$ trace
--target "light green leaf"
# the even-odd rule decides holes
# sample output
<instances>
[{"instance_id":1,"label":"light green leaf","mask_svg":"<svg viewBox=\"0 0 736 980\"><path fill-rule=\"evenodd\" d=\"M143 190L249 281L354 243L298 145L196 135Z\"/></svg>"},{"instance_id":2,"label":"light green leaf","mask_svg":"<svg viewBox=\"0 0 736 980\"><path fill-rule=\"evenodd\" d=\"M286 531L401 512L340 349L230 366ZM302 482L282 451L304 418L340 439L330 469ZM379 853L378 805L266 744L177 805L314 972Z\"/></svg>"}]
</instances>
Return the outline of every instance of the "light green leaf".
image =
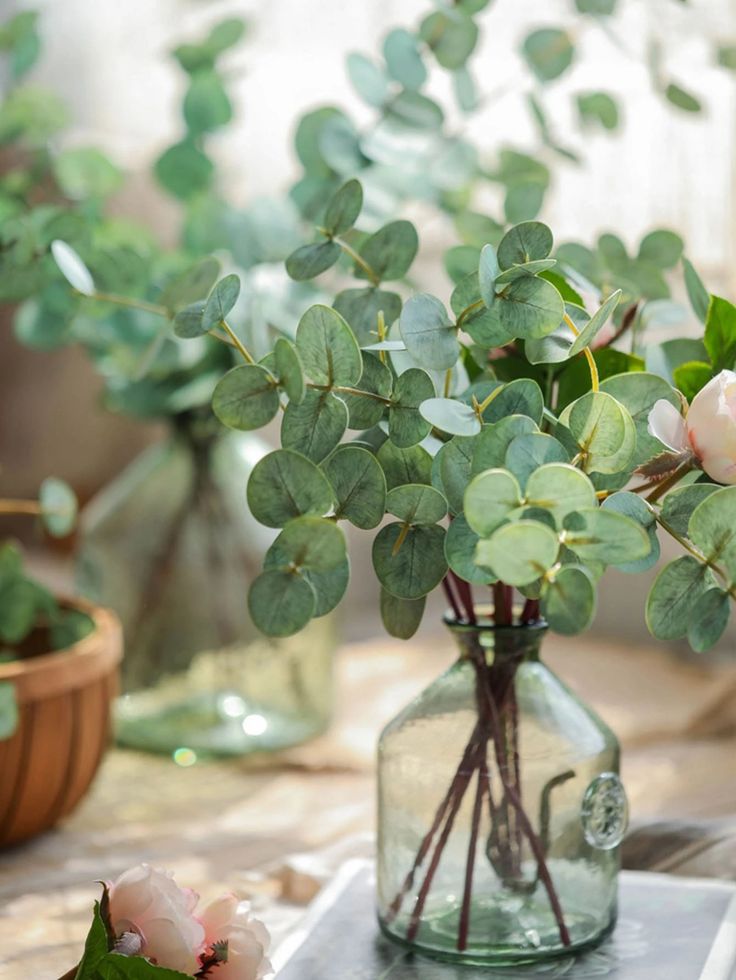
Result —
<instances>
[{"instance_id":1,"label":"light green leaf","mask_svg":"<svg viewBox=\"0 0 736 980\"><path fill-rule=\"evenodd\" d=\"M251 617L256 627L268 636L281 637L292 635L305 627L315 613L317 604L316 595L313 588L306 578L296 573L277 570L268 570L260 574L251 585L248 596L248 606Z\"/></svg>"},{"instance_id":2,"label":"light green leaf","mask_svg":"<svg viewBox=\"0 0 736 980\"><path fill-rule=\"evenodd\" d=\"M618 105L615 99L606 92L585 92L577 95L576 100L577 109L581 124L585 127L597 124L607 130L612 131L618 127L620 119Z\"/></svg>"},{"instance_id":3,"label":"light green leaf","mask_svg":"<svg viewBox=\"0 0 736 980\"><path fill-rule=\"evenodd\" d=\"M565 31L555 28L543 28L534 31L527 36L522 45L522 53L530 68L541 82L548 82L557 78L567 70L573 61L574 53L574 48L569 36Z\"/></svg>"},{"instance_id":4,"label":"light green leaf","mask_svg":"<svg viewBox=\"0 0 736 980\"><path fill-rule=\"evenodd\" d=\"M279 409L278 391L274 379L266 369L259 365L244 365L233 368L225 374L217 384L213 394L212 405L214 413L221 422L230 428L248 431L260 428L268 423L277 413Z\"/></svg>"},{"instance_id":5,"label":"light green leaf","mask_svg":"<svg viewBox=\"0 0 736 980\"><path fill-rule=\"evenodd\" d=\"M363 367L361 354L352 331L340 315L332 308L322 305L313 305L301 317L296 334L296 349L306 374L315 384L352 386L359 381Z\"/></svg>"},{"instance_id":6,"label":"light green leaf","mask_svg":"<svg viewBox=\"0 0 736 980\"><path fill-rule=\"evenodd\" d=\"M447 499L452 512L457 513L463 510L463 496L470 477L470 469L475 443L475 437L455 436L439 450L435 458L435 471L438 477L432 481L443 492Z\"/></svg>"},{"instance_id":7,"label":"light green leaf","mask_svg":"<svg viewBox=\"0 0 736 980\"><path fill-rule=\"evenodd\" d=\"M660 546L657 534L657 526L655 517L649 506L636 494L625 491L621 491L612 495L605 499L602 505L604 510L610 510L628 517L640 524L648 534L650 549L648 554L641 558L630 562L618 563L618 570L629 573L639 573L647 570L659 561L660 553Z\"/></svg>"},{"instance_id":8,"label":"light green leaf","mask_svg":"<svg viewBox=\"0 0 736 980\"><path fill-rule=\"evenodd\" d=\"M454 399L448 398L431 398L421 403L420 412L424 419L432 425L442 431L453 435L470 436L478 434L481 430L481 424L472 408Z\"/></svg>"},{"instance_id":9,"label":"light green leaf","mask_svg":"<svg viewBox=\"0 0 736 980\"><path fill-rule=\"evenodd\" d=\"M340 235L352 228L361 211L363 203L363 190L359 180L352 179L343 184L330 200L325 213L324 225L326 230L332 235Z\"/></svg>"},{"instance_id":10,"label":"light green leaf","mask_svg":"<svg viewBox=\"0 0 736 980\"><path fill-rule=\"evenodd\" d=\"M220 263L213 257L209 256L200 260L177 276L165 287L158 301L171 312L207 298L218 276L220 269Z\"/></svg>"},{"instance_id":11,"label":"light green leaf","mask_svg":"<svg viewBox=\"0 0 736 980\"><path fill-rule=\"evenodd\" d=\"M710 298L709 294L693 265L687 258L683 257L684 278L689 300L692 308L702 323L706 322Z\"/></svg>"},{"instance_id":12,"label":"light green leaf","mask_svg":"<svg viewBox=\"0 0 736 980\"><path fill-rule=\"evenodd\" d=\"M671 83L667 85L664 94L668 101L677 107L687 112L696 113L700 112L702 108L702 104L698 98L675 83Z\"/></svg>"},{"instance_id":13,"label":"light green leaf","mask_svg":"<svg viewBox=\"0 0 736 980\"><path fill-rule=\"evenodd\" d=\"M567 563L561 567L550 581L545 583L542 590L542 613L551 629L564 635L573 635L584 631L590 626L595 616L596 604L596 594L595 583L590 573L585 567Z\"/></svg>"},{"instance_id":14,"label":"light green leaf","mask_svg":"<svg viewBox=\"0 0 736 980\"><path fill-rule=\"evenodd\" d=\"M506 285L497 296L493 310L502 326L514 337L525 339L538 338L550 333L558 327L563 318L564 306L561 296L552 284L535 276L525 276Z\"/></svg>"},{"instance_id":15,"label":"light green leaf","mask_svg":"<svg viewBox=\"0 0 736 980\"><path fill-rule=\"evenodd\" d=\"M389 32L383 42L383 53L390 76L405 88L414 91L419 90L427 79L427 71L422 59L416 38L404 29L398 28Z\"/></svg>"},{"instance_id":16,"label":"light green leaf","mask_svg":"<svg viewBox=\"0 0 736 980\"><path fill-rule=\"evenodd\" d=\"M497 253L492 244L487 244L482 247L478 269L478 278L480 295L488 309L494 304L496 296L495 289L496 282L501 272Z\"/></svg>"},{"instance_id":17,"label":"light green leaf","mask_svg":"<svg viewBox=\"0 0 736 980\"><path fill-rule=\"evenodd\" d=\"M563 413L560 419L563 425L567 425L580 450L585 454L584 467L587 472L616 473L624 470L634 453L636 446L636 431L631 417L625 408L612 396L601 391L590 392L571 404Z\"/></svg>"},{"instance_id":18,"label":"light green leaf","mask_svg":"<svg viewBox=\"0 0 736 980\"><path fill-rule=\"evenodd\" d=\"M647 461L662 450L662 444L648 432L649 415L656 401L664 399L680 410L680 400L675 390L663 379L648 372L637 371L624 374L618 374L601 381L601 391L615 398L624 408L633 420L636 431L636 450L630 465L637 466Z\"/></svg>"},{"instance_id":19,"label":"light green leaf","mask_svg":"<svg viewBox=\"0 0 736 980\"><path fill-rule=\"evenodd\" d=\"M546 259L551 253L553 246L553 238L551 230L545 224L535 221L526 221L518 224L507 232L502 239L498 247L498 260L503 270L508 269L516 265L522 265L537 260Z\"/></svg>"},{"instance_id":20,"label":"light green leaf","mask_svg":"<svg viewBox=\"0 0 736 980\"><path fill-rule=\"evenodd\" d=\"M333 306L343 317L351 328L361 346L365 347L378 341L377 323L379 311L383 313L386 328L390 327L400 316L402 308L401 297L395 293L378 289L372 286L362 289L350 289L340 292L335 298Z\"/></svg>"},{"instance_id":21,"label":"light green leaf","mask_svg":"<svg viewBox=\"0 0 736 980\"><path fill-rule=\"evenodd\" d=\"M520 520L498 527L489 539L479 541L476 552L476 561L482 566L491 568L496 576L508 585L519 586L528 585L540 578L552 567L557 559L559 544L557 534L544 524L529 520Z\"/></svg>"},{"instance_id":22,"label":"light green leaf","mask_svg":"<svg viewBox=\"0 0 736 980\"><path fill-rule=\"evenodd\" d=\"M350 53L347 57L346 62L348 74L351 82L356 91L366 103L377 108L382 107L389 97L389 84L384 72L370 58L358 53Z\"/></svg>"},{"instance_id":23,"label":"light green leaf","mask_svg":"<svg viewBox=\"0 0 736 980\"><path fill-rule=\"evenodd\" d=\"M411 368L400 375L395 383L391 406L389 410L389 438L398 447L407 448L418 443L428 435L431 426L420 414L419 407L424 401L434 396L434 386L429 374L418 368Z\"/></svg>"},{"instance_id":24,"label":"light green leaf","mask_svg":"<svg viewBox=\"0 0 736 980\"><path fill-rule=\"evenodd\" d=\"M447 515L447 503L442 493L433 487L425 484L407 484L390 490L386 498L386 511L395 516L404 523L414 525L435 525Z\"/></svg>"},{"instance_id":25,"label":"light green leaf","mask_svg":"<svg viewBox=\"0 0 736 980\"><path fill-rule=\"evenodd\" d=\"M199 70L191 76L190 84L183 101L183 115L190 133L197 137L227 125L232 119L232 105L220 77L215 70Z\"/></svg>"},{"instance_id":26,"label":"light green leaf","mask_svg":"<svg viewBox=\"0 0 736 980\"><path fill-rule=\"evenodd\" d=\"M576 7L579 12L602 16L606 16L613 13L617 4L617 0L575 0Z\"/></svg>"},{"instance_id":27,"label":"light green leaf","mask_svg":"<svg viewBox=\"0 0 736 980\"><path fill-rule=\"evenodd\" d=\"M281 428L281 443L284 448L297 450L315 463L319 463L328 456L339 443L346 430L348 421L348 411L344 401L330 391L318 391L309 389L299 403L290 402L284 412Z\"/></svg>"},{"instance_id":28,"label":"light green leaf","mask_svg":"<svg viewBox=\"0 0 736 980\"><path fill-rule=\"evenodd\" d=\"M281 337L275 341L274 350L275 368L281 385L284 389L291 403L298 405L304 397L306 389L302 365L294 345L285 338Z\"/></svg>"},{"instance_id":29,"label":"light green leaf","mask_svg":"<svg viewBox=\"0 0 736 980\"><path fill-rule=\"evenodd\" d=\"M402 599L381 588L380 593L380 610L382 622L389 635L401 639L409 639L415 634L421 623L426 603L426 596L418 599Z\"/></svg>"},{"instance_id":30,"label":"light green leaf","mask_svg":"<svg viewBox=\"0 0 736 980\"><path fill-rule=\"evenodd\" d=\"M49 477L42 482L39 493L39 502L41 510L41 520L47 532L54 537L65 537L72 531L77 517L78 506L76 496L68 484L57 478Z\"/></svg>"},{"instance_id":31,"label":"light green leaf","mask_svg":"<svg viewBox=\"0 0 736 980\"><path fill-rule=\"evenodd\" d=\"M403 278L415 258L418 248L418 238L414 225L405 220L398 220L385 225L366 239L360 247L359 254L380 280L394 280ZM355 271L356 277L365 278L367 274L357 265Z\"/></svg>"},{"instance_id":32,"label":"light green leaf","mask_svg":"<svg viewBox=\"0 0 736 980\"><path fill-rule=\"evenodd\" d=\"M658 638L664 640L678 639L686 636L693 621L693 611L697 602L703 594L716 583L711 570L693 557L687 555L667 564L658 574L649 593L646 605L646 622L651 633Z\"/></svg>"},{"instance_id":33,"label":"light green leaf","mask_svg":"<svg viewBox=\"0 0 736 980\"><path fill-rule=\"evenodd\" d=\"M344 535L338 526L331 520L315 516L302 516L289 521L268 550L264 563L265 570L278 569L284 571L303 570L324 573L344 564L346 557L346 547Z\"/></svg>"},{"instance_id":34,"label":"light green leaf","mask_svg":"<svg viewBox=\"0 0 736 980\"><path fill-rule=\"evenodd\" d=\"M478 27L470 17L456 9L452 12L438 11L431 14L423 20L420 29L420 35L432 50L439 64L445 69L454 70L463 66L473 51L478 39Z\"/></svg>"},{"instance_id":35,"label":"light green leaf","mask_svg":"<svg viewBox=\"0 0 736 980\"><path fill-rule=\"evenodd\" d=\"M89 147L81 147L62 151L53 160L53 167L56 178L64 195L74 200L86 201L92 198L104 198L118 190L123 182L123 173L99 150Z\"/></svg>"},{"instance_id":36,"label":"light green leaf","mask_svg":"<svg viewBox=\"0 0 736 980\"><path fill-rule=\"evenodd\" d=\"M384 399L389 399L393 389L393 376L389 367L381 362L378 357L370 353L361 351L363 369L360 380L354 387L362 391L373 393ZM354 429L368 429L382 421L386 406L381 400L351 394L341 393L341 397L347 406L349 413L348 427Z\"/></svg>"},{"instance_id":37,"label":"light green leaf","mask_svg":"<svg viewBox=\"0 0 736 980\"><path fill-rule=\"evenodd\" d=\"M392 523L382 528L374 540L372 554L374 568L380 583L392 595L406 599L419 599L437 586L447 572L447 564L444 554L444 544L445 530L438 525L410 527L407 531L401 523ZM395 552L401 534L406 537Z\"/></svg>"},{"instance_id":38,"label":"light green leaf","mask_svg":"<svg viewBox=\"0 0 736 980\"><path fill-rule=\"evenodd\" d=\"M346 591L350 576L350 564L347 558L342 563L326 572L316 572L312 570L303 570L302 575L312 587L316 595L316 605L313 618L325 616L334 609L341 601Z\"/></svg>"},{"instance_id":39,"label":"light green leaf","mask_svg":"<svg viewBox=\"0 0 736 980\"><path fill-rule=\"evenodd\" d=\"M340 447L323 463L322 467L332 487L337 503L335 512L337 517L346 519L359 528L368 529L375 527L380 523L386 510L386 481L383 470L375 456L367 450L356 446L346 445Z\"/></svg>"},{"instance_id":40,"label":"light green leaf","mask_svg":"<svg viewBox=\"0 0 736 980\"><path fill-rule=\"evenodd\" d=\"M455 325L451 322L441 301L429 294L415 294L404 304L400 319L400 331L408 352L415 361L423 367L436 370L447 370L455 366L459 353L459 347Z\"/></svg>"},{"instance_id":41,"label":"light green leaf","mask_svg":"<svg viewBox=\"0 0 736 980\"><path fill-rule=\"evenodd\" d=\"M687 632L687 637L691 647L695 652L704 653L717 643L727 627L730 615L730 598L727 592L719 588L715 587L707 589L695 602L692 611L692 619Z\"/></svg>"},{"instance_id":42,"label":"light green leaf","mask_svg":"<svg viewBox=\"0 0 736 980\"><path fill-rule=\"evenodd\" d=\"M683 248L683 240L677 233L664 229L657 229L647 234L641 241L638 257L640 261L650 262L662 269L671 269L678 263L682 256Z\"/></svg>"},{"instance_id":43,"label":"light green leaf","mask_svg":"<svg viewBox=\"0 0 736 980\"><path fill-rule=\"evenodd\" d=\"M538 428L535 422L526 415L519 415L511 414L492 424L484 425L478 438L473 444L472 467L472 474L476 475L484 470L503 467L508 447L515 438L524 434L537 432Z\"/></svg>"},{"instance_id":44,"label":"light green leaf","mask_svg":"<svg viewBox=\"0 0 736 980\"><path fill-rule=\"evenodd\" d=\"M546 336L527 340L524 345L524 352L528 361L533 364L545 364L561 363L569 359L571 355L571 349L576 337L564 319L558 328ZM564 306L565 311L579 332L583 330L589 322L590 318L585 310L575 304L566 302Z\"/></svg>"},{"instance_id":45,"label":"light green leaf","mask_svg":"<svg viewBox=\"0 0 736 980\"><path fill-rule=\"evenodd\" d=\"M596 494L594 486L585 474L566 463L548 463L531 473L527 481L525 496L525 502L528 506L543 509L551 514L557 526L561 527L567 515L574 511L594 507L596 503Z\"/></svg>"},{"instance_id":46,"label":"light green leaf","mask_svg":"<svg viewBox=\"0 0 736 980\"><path fill-rule=\"evenodd\" d=\"M712 363L714 374L723 369L733 370L736 360L736 306L722 298L714 295L711 296L706 318L704 342Z\"/></svg>"},{"instance_id":47,"label":"light green leaf","mask_svg":"<svg viewBox=\"0 0 736 980\"><path fill-rule=\"evenodd\" d=\"M613 313L622 295L622 290L617 290L607 298L581 331L571 346L569 356L574 356L582 351L584 347L589 346L600 331L606 324Z\"/></svg>"},{"instance_id":48,"label":"light green leaf","mask_svg":"<svg viewBox=\"0 0 736 980\"><path fill-rule=\"evenodd\" d=\"M515 415L527 416L537 424L541 422L544 406L543 396L540 388L534 381L528 378L519 378L506 384L484 411L483 416L486 422L497 422L508 416Z\"/></svg>"},{"instance_id":49,"label":"light green leaf","mask_svg":"<svg viewBox=\"0 0 736 980\"><path fill-rule=\"evenodd\" d=\"M394 445L390 440L386 440L378 451L377 458L384 472L388 489L407 483L431 483L432 458L424 447L417 445L406 448L400 448Z\"/></svg>"},{"instance_id":50,"label":"light green leaf","mask_svg":"<svg viewBox=\"0 0 736 980\"><path fill-rule=\"evenodd\" d=\"M661 512L662 517L678 535L687 536L690 517L699 504L713 493L722 488L718 484L697 483L691 485L679 487L669 492L664 499Z\"/></svg>"},{"instance_id":51,"label":"light green leaf","mask_svg":"<svg viewBox=\"0 0 736 980\"><path fill-rule=\"evenodd\" d=\"M322 241L301 246L291 253L286 260L286 271L291 278L297 281L304 281L314 278L330 268L337 262L341 255L341 247L334 241Z\"/></svg>"},{"instance_id":52,"label":"light green leaf","mask_svg":"<svg viewBox=\"0 0 736 980\"><path fill-rule=\"evenodd\" d=\"M521 489L515 477L504 469L492 469L481 473L473 478L467 487L464 497L464 513L469 526L480 536L488 536L518 508L522 505Z\"/></svg>"},{"instance_id":53,"label":"light green leaf","mask_svg":"<svg viewBox=\"0 0 736 980\"><path fill-rule=\"evenodd\" d=\"M174 317L173 324L174 333L179 337L183 339L190 339L203 336L207 333L209 328L204 325L203 320L203 316L205 305L204 301L197 301L177 311Z\"/></svg>"},{"instance_id":54,"label":"light green leaf","mask_svg":"<svg viewBox=\"0 0 736 980\"><path fill-rule=\"evenodd\" d=\"M462 579L472 584L482 585L492 583L496 580L492 571L477 564L475 560L476 548L480 539L478 535L468 524L463 514L458 514L450 523L445 539L445 555L451 570Z\"/></svg>"},{"instance_id":55,"label":"light green leaf","mask_svg":"<svg viewBox=\"0 0 736 980\"><path fill-rule=\"evenodd\" d=\"M235 305L240 293L240 280L238 275L231 274L216 283L206 302L202 318L202 323L205 330L209 330L221 323L228 315Z\"/></svg>"},{"instance_id":56,"label":"light green leaf","mask_svg":"<svg viewBox=\"0 0 736 980\"><path fill-rule=\"evenodd\" d=\"M728 486L708 495L693 511L688 526L688 535L690 539L708 559L724 565L732 581L736 578L736 486Z\"/></svg>"},{"instance_id":57,"label":"light green leaf","mask_svg":"<svg viewBox=\"0 0 736 980\"><path fill-rule=\"evenodd\" d=\"M214 164L190 137L178 143L168 148L155 163L154 170L157 179L166 190L180 200L188 201L208 189L214 174Z\"/></svg>"},{"instance_id":58,"label":"light green leaf","mask_svg":"<svg viewBox=\"0 0 736 980\"><path fill-rule=\"evenodd\" d=\"M565 529L563 543L584 561L602 562L608 565L624 564L649 556L651 546L647 532L638 522L612 510L594 507L579 509L568 514L562 523Z\"/></svg>"},{"instance_id":59,"label":"light green leaf","mask_svg":"<svg viewBox=\"0 0 736 980\"><path fill-rule=\"evenodd\" d=\"M286 449L280 449L268 454L255 465L248 482L247 493L248 505L255 519L269 527L282 527L292 518L307 514L322 516L331 510L334 503L332 489L325 475L315 464L302 454Z\"/></svg>"},{"instance_id":60,"label":"light green leaf","mask_svg":"<svg viewBox=\"0 0 736 980\"><path fill-rule=\"evenodd\" d=\"M504 467L514 475L523 491L527 484L528 478L546 464L555 463L569 463L569 454L562 444L552 436L540 432L523 434L515 437L509 445L505 456Z\"/></svg>"},{"instance_id":61,"label":"light green leaf","mask_svg":"<svg viewBox=\"0 0 736 980\"><path fill-rule=\"evenodd\" d=\"M87 296L93 296L95 292L95 286L91 273L75 250L65 242L57 239L51 242L51 253L60 271L69 284L80 293Z\"/></svg>"},{"instance_id":62,"label":"light green leaf","mask_svg":"<svg viewBox=\"0 0 736 980\"><path fill-rule=\"evenodd\" d=\"M536 180L519 180L508 185L503 203L504 213L507 222L514 224L535 218L541 210L547 188L547 183Z\"/></svg>"},{"instance_id":63,"label":"light green leaf","mask_svg":"<svg viewBox=\"0 0 736 980\"><path fill-rule=\"evenodd\" d=\"M557 264L556 259L538 259L522 264L514 265L499 273L496 280L496 285L502 285L516 280L525 276L534 276L550 270Z\"/></svg>"},{"instance_id":64,"label":"light green leaf","mask_svg":"<svg viewBox=\"0 0 736 980\"><path fill-rule=\"evenodd\" d=\"M393 97L386 111L386 118L389 123L397 123L401 129L408 128L420 130L436 130L441 127L444 119L444 114L438 103L420 93L409 90L403 90Z\"/></svg>"}]
</instances>

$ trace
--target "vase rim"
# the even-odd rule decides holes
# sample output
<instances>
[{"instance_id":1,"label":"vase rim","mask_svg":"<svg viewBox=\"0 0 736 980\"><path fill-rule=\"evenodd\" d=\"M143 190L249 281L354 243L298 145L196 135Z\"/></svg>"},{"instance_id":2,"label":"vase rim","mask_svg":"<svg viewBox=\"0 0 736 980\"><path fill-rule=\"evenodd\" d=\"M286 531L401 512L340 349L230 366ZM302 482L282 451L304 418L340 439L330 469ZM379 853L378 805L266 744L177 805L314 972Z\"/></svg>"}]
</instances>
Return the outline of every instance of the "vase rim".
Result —
<instances>
[{"instance_id":1,"label":"vase rim","mask_svg":"<svg viewBox=\"0 0 736 980\"><path fill-rule=\"evenodd\" d=\"M458 619L450 609L443 615L442 620L451 632L476 632L500 634L543 633L549 628L545 619L541 618L528 623L517 623L498 625L493 621L490 607L476 606L477 619L474 624L464 619Z\"/></svg>"}]
</instances>

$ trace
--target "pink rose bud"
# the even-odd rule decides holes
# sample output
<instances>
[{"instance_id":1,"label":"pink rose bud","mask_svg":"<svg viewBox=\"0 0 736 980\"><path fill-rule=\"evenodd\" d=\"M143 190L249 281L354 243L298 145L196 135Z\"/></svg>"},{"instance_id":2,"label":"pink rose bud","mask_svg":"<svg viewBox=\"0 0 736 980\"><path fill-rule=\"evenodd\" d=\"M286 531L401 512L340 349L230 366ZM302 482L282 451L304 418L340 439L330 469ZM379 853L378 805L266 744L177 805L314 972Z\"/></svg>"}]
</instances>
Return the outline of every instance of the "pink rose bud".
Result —
<instances>
[{"instance_id":1,"label":"pink rose bud","mask_svg":"<svg viewBox=\"0 0 736 980\"><path fill-rule=\"evenodd\" d=\"M124 872L115 882L109 884L109 913L111 926L116 937L135 932L141 939L140 954L152 960L156 965L189 974L195 974L199 968L199 956L204 947L205 929L193 913L199 896L191 890L179 888L171 874L143 864Z\"/></svg>"},{"instance_id":2,"label":"pink rose bud","mask_svg":"<svg viewBox=\"0 0 736 980\"><path fill-rule=\"evenodd\" d=\"M200 917L205 931L205 944L207 948L216 943L227 941L227 961L217 965L212 975L217 980L260 980L272 972L271 964L266 955L270 944L270 935L261 921L251 916L247 904L239 905L236 895L226 894L208 905Z\"/></svg>"},{"instance_id":3,"label":"pink rose bud","mask_svg":"<svg viewBox=\"0 0 736 980\"><path fill-rule=\"evenodd\" d=\"M706 384L693 399L685 418L666 400L658 400L651 410L648 421L648 431L675 452L692 452L705 473L715 481L724 484L736 484L736 372L724 370Z\"/></svg>"}]
</instances>

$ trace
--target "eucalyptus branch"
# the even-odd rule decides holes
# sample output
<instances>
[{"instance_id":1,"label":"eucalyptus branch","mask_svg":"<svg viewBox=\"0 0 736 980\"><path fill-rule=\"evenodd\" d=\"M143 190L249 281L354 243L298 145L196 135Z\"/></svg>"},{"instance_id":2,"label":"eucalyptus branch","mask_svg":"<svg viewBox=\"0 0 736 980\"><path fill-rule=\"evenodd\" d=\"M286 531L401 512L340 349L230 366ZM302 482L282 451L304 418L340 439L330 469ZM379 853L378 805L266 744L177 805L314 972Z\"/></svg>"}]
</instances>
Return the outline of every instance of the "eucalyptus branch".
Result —
<instances>
[{"instance_id":1,"label":"eucalyptus branch","mask_svg":"<svg viewBox=\"0 0 736 980\"><path fill-rule=\"evenodd\" d=\"M242 343L225 319L220 320L220 324L227 334L233 346L237 349L247 363L251 365L256 364L255 360Z\"/></svg>"},{"instance_id":2,"label":"eucalyptus branch","mask_svg":"<svg viewBox=\"0 0 736 980\"><path fill-rule=\"evenodd\" d=\"M660 512L647 501L645 501L656 521L678 544L699 562L712 570L725 584L725 591L730 595L732 599L736 600L736 584L732 583L730 576L721 566L706 556L685 537L675 530L669 522L663 518Z\"/></svg>"},{"instance_id":3,"label":"eucalyptus branch","mask_svg":"<svg viewBox=\"0 0 736 980\"><path fill-rule=\"evenodd\" d=\"M466 320L474 313L484 307L485 303L483 299L479 299L462 310L457 319L456 324L457 329L461 329Z\"/></svg>"},{"instance_id":4,"label":"eucalyptus branch","mask_svg":"<svg viewBox=\"0 0 736 980\"><path fill-rule=\"evenodd\" d=\"M589 347L585 345L583 352L587 360L591 378L591 389L594 393L599 391L599 375L596 363L592 353ZM568 314L564 312L563 317L564 321L576 337L580 336L580 332Z\"/></svg>"},{"instance_id":5,"label":"eucalyptus branch","mask_svg":"<svg viewBox=\"0 0 736 980\"><path fill-rule=\"evenodd\" d=\"M317 231L326 236L331 241L335 242L351 260L365 272L372 285L377 286L380 284L380 277L359 253L343 239L330 233L327 229L317 225Z\"/></svg>"},{"instance_id":6,"label":"eucalyptus branch","mask_svg":"<svg viewBox=\"0 0 736 980\"><path fill-rule=\"evenodd\" d=\"M329 385L323 385L307 382L306 387L313 390L327 392L332 391L355 396L368 398L379 402L389 407L393 404L392 400L376 393L349 386Z\"/></svg>"},{"instance_id":7,"label":"eucalyptus branch","mask_svg":"<svg viewBox=\"0 0 736 980\"><path fill-rule=\"evenodd\" d=\"M137 309L170 319L170 312L166 307L145 301L123 296L118 294L102 292L96 290L89 296L84 293L80 293L82 296L104 302L108 302L125 307Z\"/></svg>"},{"instance_id":8,"label":"eucalyptus branch","mask_svg":"<svg viewBox=\"0 0 736 980\"><path fill-rule=\"evenodd\" d=\"M693 467L694 463L692 457L689 457L686 462L675 470L667 477L659 481L652 492L647 496L646 501L651 504L657 500L680 481Z\"/></svg>"}]
</instances>

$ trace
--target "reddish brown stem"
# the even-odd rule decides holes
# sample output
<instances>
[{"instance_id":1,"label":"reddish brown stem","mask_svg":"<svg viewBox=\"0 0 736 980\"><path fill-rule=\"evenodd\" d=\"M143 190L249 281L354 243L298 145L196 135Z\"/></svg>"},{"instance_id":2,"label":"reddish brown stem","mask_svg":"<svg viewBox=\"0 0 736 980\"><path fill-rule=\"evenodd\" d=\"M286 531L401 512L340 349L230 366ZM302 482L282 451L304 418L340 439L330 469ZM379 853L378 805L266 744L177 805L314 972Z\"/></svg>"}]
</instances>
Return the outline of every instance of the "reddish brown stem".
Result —
<instances>
[{"instance_id":1,"label":"reddish brown stem","mask_svg":"<svg viewBox=\"0 0 736 980\"><path fill-rule=\"evenodd\" d=\"M501 582L496 582L493 587L494 615L494 619L497 626L504 626L511 625L511 619L508 613L508 603L506 595L506 591L507 587Z\"/></svg>"},{"instance_id":2,"label":"reddish brown stem","mask_svg":"<svg viewBox=\"0 0 736 980\"><path fill-rule=\"evenodd\" d=\"M446 575L442 580L442 586L452 609L454 617L458 622L462 620L462 614L456 598L452 589L448 576Z\"/></svg>"},{"instance_id":3,"label":"reddish brown stem","mask_svg":"<svg viewBox=\"0 0 736 980\"><path fill-rule=\"evenodd\" d=\"M483 750L483 763L479 762L478 781L473 811L468 851L462 906L459 925L457 948L461 951L466 950L470 921L470 912L475 861L485 785L486 780L484 781L481 768L485 763L485 744Z\"/></svg>"},{"instance_id":4,"label":"reddish brown stem","mask_svg":"<svg viewBox=\"0 0 736 980\"><path fill-rule=\"evenodd\" d=\"M538 599L527 599L522 610L521 623L525 625L535 622L540 618L540 604Z\"/></svg>"},{"instance_id":5,"label":"reddish brown stem","mask_svg":"<svg viewBox=\"0 0 736 980\"><path fill-rule=\"evenodd\" d=\"M475 606L470 585L450 570L449 576L453 583L460 599L463 609L463 618L465 622L472 625L476 624Z\"/></svg>"}]
</instances>

